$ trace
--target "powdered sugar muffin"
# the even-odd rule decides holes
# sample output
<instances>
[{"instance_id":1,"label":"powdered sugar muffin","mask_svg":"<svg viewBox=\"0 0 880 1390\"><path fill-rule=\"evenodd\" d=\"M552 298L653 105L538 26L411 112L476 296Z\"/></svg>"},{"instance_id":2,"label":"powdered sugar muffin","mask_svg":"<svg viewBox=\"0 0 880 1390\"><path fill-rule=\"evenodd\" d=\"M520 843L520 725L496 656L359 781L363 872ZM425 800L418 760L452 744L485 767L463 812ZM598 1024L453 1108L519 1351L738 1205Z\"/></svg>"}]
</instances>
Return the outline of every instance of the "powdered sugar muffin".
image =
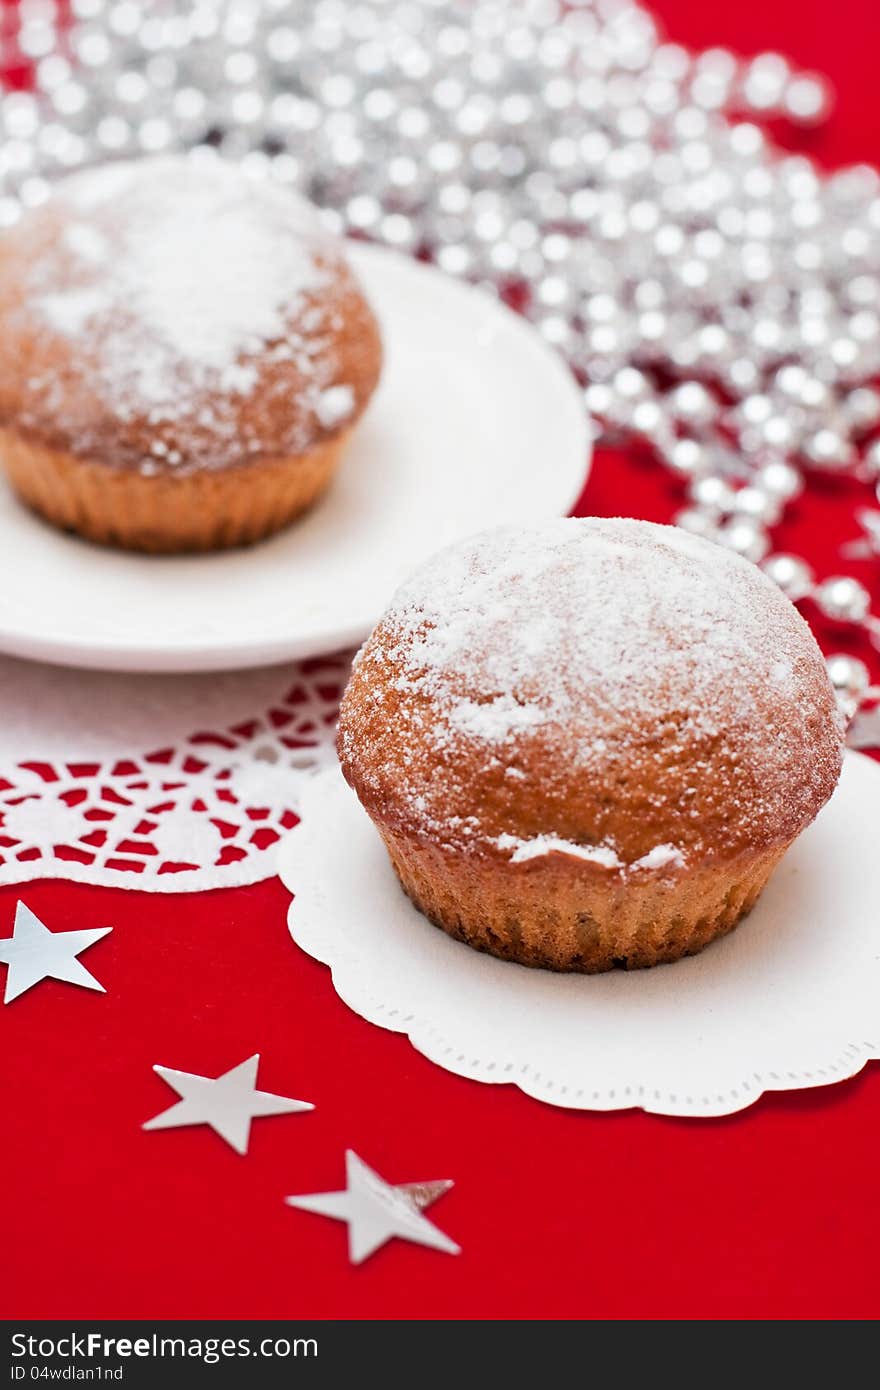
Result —
<instances>
[{"instance_id":1,"label":"powdered sugar muffin","mask_svg":"<svg viewBox=\"0 0 880 1390\"><path fill-rule=\"evenodd\" d=\"M436 555L401 589L358 656L342 704L338 743L343 772L380 831L403 887L418 907L446 931L481 949L527 964L582 972L651 965L696 951L729 929L751 908L781 856L830 796L841 768L843 730L821 654L805 622L769 579L753 565L720 547L672 528L631 520L584 519L492 531Z\"/></svg>"},{"instance_id":2,"label":"powdered sugar muffin","mask_svg":"<svg viewBox=\"0 0 880 1390\"><path fill-rule=\"evenodd\" d=\"M44 206L27 213L0 241L0 458L21 498L50 521L98 541L151 551L216 548L256 540L287 524L324 490L379 377L382 350L376 321L345 259L342 244L323 230L314 209L286 189L254 179L219 158L196 160L180 157L108 164L65 179Z\"/></svg>"}]
</instances>

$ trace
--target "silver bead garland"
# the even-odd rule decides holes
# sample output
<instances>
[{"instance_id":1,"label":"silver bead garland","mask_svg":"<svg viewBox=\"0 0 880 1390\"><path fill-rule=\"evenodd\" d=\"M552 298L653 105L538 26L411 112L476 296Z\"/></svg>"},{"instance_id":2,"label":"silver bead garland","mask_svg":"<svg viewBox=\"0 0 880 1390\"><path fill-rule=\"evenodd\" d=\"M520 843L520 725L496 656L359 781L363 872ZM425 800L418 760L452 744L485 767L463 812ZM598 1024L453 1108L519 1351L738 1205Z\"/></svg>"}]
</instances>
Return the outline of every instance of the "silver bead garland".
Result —
<instances>
[{"instance_id":1,"label":"silver bead garland","mask_svg":"<svg viewBox=\"0 0 880 1390\"><path fill-rule=\"evenodd\" d=\"M205 146L243 160L255 171L295 187L324 208L331 226L431 258L443 269L512 299L578 374L599 440L641 439L680 482L688 500L675 521L758 562L793 600L812 599L826 619L880 643L880 625L863 585L843 574L817 583L805 560L772 552L770 532L813 476L852 475L879 490L880 486L880 227L880 175L865 165L824 176L806 158L774 152L757 122L773 115L806 127L825 119L832 97L825 81L768 52L745 62L720 48L695 55L663 40L648 12L630 0L393 0L167 0L147 7L130 0L72 0L73 26L59 36L54 0L20 0L17 32L8 12L0 36L1 61L35 63L36 91L8 94L0 103L0 227L46 197L53 176L100 159ZM873 695L864 663L841 654L828 659L832 680L848 708ZM880 512L866 507L857 515L865 534L850 553L880 555Z\"/></svg>"}]
</instances>

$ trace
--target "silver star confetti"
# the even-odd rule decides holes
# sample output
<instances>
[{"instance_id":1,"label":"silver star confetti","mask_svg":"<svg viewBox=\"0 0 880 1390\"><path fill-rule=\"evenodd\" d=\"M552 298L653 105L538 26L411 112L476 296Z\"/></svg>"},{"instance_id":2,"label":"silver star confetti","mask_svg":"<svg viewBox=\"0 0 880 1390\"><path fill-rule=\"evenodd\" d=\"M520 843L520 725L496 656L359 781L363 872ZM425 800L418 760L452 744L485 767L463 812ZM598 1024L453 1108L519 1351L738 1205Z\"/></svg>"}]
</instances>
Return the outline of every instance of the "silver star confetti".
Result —
<instances>
[{"instance_id":1,"label":"silver star confetti","mask_svg":"<svg viewBox=\"0 0 880 1390\"><path fill-rule=\"evenodd\" d=\"M23 902L18 901L16 910L12 937L0 940L0 961L8 965L4 1002L8 1004L42 980L52 978L104 993L104 987L77 959L78 955L110 932L110 927L52 933Z\"/></svg>"},{"instance_id":2,"label":"silver star confetti","mask_svg":"<svg viewBox=\"0 0 880 1390\"><path fill-rule=\"evenodd\" d=\"M240 1154L247 1153L252 1118L309 1111L315 1108L309 1103L257 1090L256 1083L260 1054L254 1055L216 1078L202 1076L155 1065L154 1070L181 1097L180 1101L143 1124L145 1130L163 1129L202 1124L207 1124Z\"/></svg>"},{"instance_id":3,"label":"silver star confetti","mask_svg":"<svg viewBox=\"0 0 880 1390\"><path fill-rule=\"evenodd\" d=\"M450 1180L392 1186L365 1164L355 1152L349 1149L346 1153L346 1188L341 1191L286 1197L287 1205L344 1221L348 1224L349 1257L352 1264L360 1264L393 1237L403 1239L451 1254L460 1254L460 1247L422 1215L422 1211L453 1186Z\"/></svg>"}]
</instances>

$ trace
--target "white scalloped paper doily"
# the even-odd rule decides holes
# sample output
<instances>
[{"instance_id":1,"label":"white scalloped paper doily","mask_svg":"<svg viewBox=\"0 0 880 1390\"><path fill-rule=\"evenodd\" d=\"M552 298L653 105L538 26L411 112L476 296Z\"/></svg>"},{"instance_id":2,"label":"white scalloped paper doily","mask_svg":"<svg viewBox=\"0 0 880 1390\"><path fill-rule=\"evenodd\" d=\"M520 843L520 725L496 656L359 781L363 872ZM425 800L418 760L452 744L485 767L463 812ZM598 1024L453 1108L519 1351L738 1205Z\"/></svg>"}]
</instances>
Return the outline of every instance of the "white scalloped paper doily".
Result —
<instances>
[{"instance_id":1,"label":"white scalloped paper doily","mask_svg":"<svg viewBox=\"0 0 880 1390\"><path fill-rule=\"evenodd\" d=\"M275 849L281 836L296 824L302 788L315 771L335 762L333 746L340 690L348 674L349 658L338 656L254 671L205 675L143 676L68 670L0 656L0 883L19 883L37 878L55 877L161 893L247 885L275 874Z\"/></svg>"},{"instance_id":2,"label":"white scalloped paper doily","mask_svg":"<svg viewBox=\"0 0 880 1390\"><path fill-rule=\"evenodd\" d=\"M430 925L411 905L398 886L381 841L336 768L326 768L304 789L303 823L279 849L279 874L294 896L288 917L292 938L309 954L330 966L335 990L352 1009L373 1024L407 1034L418 1051L448 1070L482 1082L512 1083L539 1100L578 1109L607 1110L636 1107L668 1115L715 1116L746 1108L767 1091L806 1088L846 1079L880 1054L880 862L876 837L880 814L880 766L860 754L848 752L840 785L830 804L785 857L752 914L734 932L694 958L644 971L596 976L561 975L512 965L475 952Z\"/></svg>"}]
</instances>

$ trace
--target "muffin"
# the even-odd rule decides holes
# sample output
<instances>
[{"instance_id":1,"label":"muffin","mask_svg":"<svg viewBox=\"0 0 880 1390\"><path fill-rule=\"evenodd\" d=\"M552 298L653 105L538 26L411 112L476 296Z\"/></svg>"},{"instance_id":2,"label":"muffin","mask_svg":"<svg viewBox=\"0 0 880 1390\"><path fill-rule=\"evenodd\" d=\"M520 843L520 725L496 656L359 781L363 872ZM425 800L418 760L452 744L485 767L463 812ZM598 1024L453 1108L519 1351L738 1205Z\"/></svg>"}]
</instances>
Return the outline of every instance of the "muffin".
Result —
<instances>
[{"instance_id":1,"label":"muffin","mask_svg":"<svg viewBox=\"0 0 880 1390\"><path fill-rule=\"evenodd\" d=\"M108 164L65 178L44 205L27 213L0 241L0 458L19 497L50 522L95 541L154 552L218 549L257 540L287 525L324 491L380 376L381 346L376 320L345 258L342 243L324 230L314 209L292 193L220 160L179 157Z\"/></svg>"},{"instance_id":2,"label":"muffin","mask_svg":"<svg viewBox=\"0 0 880 1390\"><path fill-rule=\"evenodd\" d=\"M730 929L751 909L781 856L832 794L842 765L843 728L822 656L805 622L767 576L736 554L674 528L623 519L567 519L530 527L493 530L437 554L401 588L357 657L342 703L337 744L344 775L379 830L403 888L417 907L443 930L479 949L527 965L586 972L649 966L695 952Z\"/></svg>"}]
</instances>

